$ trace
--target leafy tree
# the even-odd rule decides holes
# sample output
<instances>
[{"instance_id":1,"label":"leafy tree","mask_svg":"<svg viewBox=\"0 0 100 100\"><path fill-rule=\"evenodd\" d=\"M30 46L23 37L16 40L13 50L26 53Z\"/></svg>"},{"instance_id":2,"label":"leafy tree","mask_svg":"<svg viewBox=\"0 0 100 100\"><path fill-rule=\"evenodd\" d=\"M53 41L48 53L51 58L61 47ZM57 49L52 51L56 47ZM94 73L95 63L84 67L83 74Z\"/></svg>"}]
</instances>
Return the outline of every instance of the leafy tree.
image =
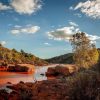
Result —
<instances>
[{"instance_id":1,"label":"leafy tree","mask_svg":"<svg viewBox=\"0 0 100 100\"><path fill-rule=\"evenodd\" d=\"M21 52L23 54L25 54L25 51L21 49L20 53Z\"/></svg>"},{"instance_id":2,"label":"leafy tree","mask_svg":"<svg viewBox=\"0 0 100 100\"><path fill-rule=\"evenodd\" d=\"M13 48L12 51L13 52L17 53L17 50Z\"/></svg>"},{"instance_id":3,"label":"leafy tree","mask_svg":"<svg viewBox=\"0 0 100 100\"><path fill-rule=\"evenodd\" d=\"M36 65L40 65L40 63L37 58L37 57L30 53L27 53L23 50L22 50L19 52L15 49L10 50L2 46L0 46L0 61L4 63L5 64L17 64L22 63L33 64L34 63ZM42 63L43 64L48 63L39 58Z\"/></svg>"},{"instance_id":4,"label":"leafy tree","mask_svg":"<svg viewBox=\"0 0 100 100\"><path fill-rule=\"evenodd\" d=\"M73 35L71 39L70 39L73 50L74 55L73 58L75 62L75 64L79 67L89 68L91 66L95 65L98 61L99 55L97 50L95 46L95 43L94 45L86 35L85 33L81 32L82 33L77 33Z\"/></svg>"}]
</instances>

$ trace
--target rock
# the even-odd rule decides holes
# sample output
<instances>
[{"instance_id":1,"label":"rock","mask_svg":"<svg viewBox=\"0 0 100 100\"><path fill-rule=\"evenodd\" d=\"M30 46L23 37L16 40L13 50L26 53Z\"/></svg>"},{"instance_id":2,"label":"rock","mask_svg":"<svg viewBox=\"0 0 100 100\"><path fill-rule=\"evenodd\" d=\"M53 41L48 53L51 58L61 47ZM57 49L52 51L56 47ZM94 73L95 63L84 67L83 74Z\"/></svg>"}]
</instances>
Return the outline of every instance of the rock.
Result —
<instances>
[{"instance_id":1,"label":"rock","mask_svg":"<svg viewBox=\"0 0 100 100\"><path fill-rule=\"evenodd\" d=\"M49 67L46 73L46 76L55 76L55 68L51 67Z\"/></svg>"},{"instance_id":2,"label":"rock","mask_svg":"<svg viewBox=\"0 0 100 100\"><path fill-rule=\"evenodd\" d=\"M53 67L49 67L46 73L46 75L47 77L52 76L66 76L70 75L69 69L67 67L61 66L57 65L59 66Z\"/></svg>"},{"instance_id":3,"label":"rock","mask_svg":"<svg viewBox=\"0 0 100 100\"><path fill-rule=\"evenodd\" d=\"M56 79L57 80L46 80L35 83L25 83L23 84L19 83L10 87L10 89L14 90L9 94L8 98L9 96L9 99L7 100L69 100L69 98L67 94L68 90L67 91L67 86L66 81L64 81Z\"/></svg>"},{"instance_id":4,"label":"rock","mask_svg":"<svg viewBox=\"0 0 100 100\"><path fill-rule=\"evenodd\" d=\"M18 83L25 84L23 83L25 82L21 81Z\"/></svg>"},{"instance_id":5,"label":"rock","mask_svg":"<svg viewBox=\"0 0 100 100\"><path fill-rule=\"evenodd\" d=\"M16 91L12 91L9 95L7 100L21 100L21 98L18 92Z\"/></svg>"},{"instance_id":6,"label":"rock","mask_svg":"<svg viewBox=\"0 0 100 100\"><path fill-rule=\"evenodd\" d=\"M2 89L4 90L0 90L0 100L7 100L8 98L8 92L7 94L6 90Z\"/></svg>"},{"instance_id":7,"label":"rock","mask_svg":"<svg viewBox=\"0 0 100 100\"><path fill-rule=\"evenodd\" d=\"M34 71L34 66L29 64L18 64L16 65L9 65L8 69L7 70L7 71L12 72L22 72L33 73Z\"/></svg>"},{"instance_id":8,"label":"rock","mask_svg":"<svg viewBox=\"0 0 100 100\"><path fill-rule=\"evenodd\" d=\"M46 75L42 73L39 75L43 76Z\"/></svg>"},{"instance_id":9,"label":"rock","mask_svg":"<svg viewBox=\"0 0 100 100\"><path fill-rule=\"evenodd\" d=\"M11 82L7 82L7 84L13 84Z\"/></svg>"}]
</instances>

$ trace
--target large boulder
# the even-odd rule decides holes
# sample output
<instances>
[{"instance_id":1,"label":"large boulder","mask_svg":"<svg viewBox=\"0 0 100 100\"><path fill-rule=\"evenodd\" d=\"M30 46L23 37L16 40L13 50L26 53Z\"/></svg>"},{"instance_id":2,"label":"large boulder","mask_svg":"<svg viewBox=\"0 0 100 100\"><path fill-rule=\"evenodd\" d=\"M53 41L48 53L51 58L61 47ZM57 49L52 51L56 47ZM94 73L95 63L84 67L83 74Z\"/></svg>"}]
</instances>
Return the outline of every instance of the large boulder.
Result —
<instances>
[{"instance_id":1,"label":"large boulder","mask_svg":"<svg viewBox=\"0 0 100 100\"><path fill-rule=\"evenodd\" d=\"M34 72L34 66L29 64L19 64L15 65L10 65L7 70L7 71L12 72L28 72L29 73Z\"/></svg>"},{"instance_id":2,"label":"large boulder","mask_svg":"<svg viewBox=\"0 0 100 100\"><path fill-rule=\"evenodd\" d=\"M61 66L57 65L59 66L53 67L49 67L46 73L46 75L47 77L52 76L66 76L70 75L69 69L67 67Z\"/></svg>"}]
</instances>

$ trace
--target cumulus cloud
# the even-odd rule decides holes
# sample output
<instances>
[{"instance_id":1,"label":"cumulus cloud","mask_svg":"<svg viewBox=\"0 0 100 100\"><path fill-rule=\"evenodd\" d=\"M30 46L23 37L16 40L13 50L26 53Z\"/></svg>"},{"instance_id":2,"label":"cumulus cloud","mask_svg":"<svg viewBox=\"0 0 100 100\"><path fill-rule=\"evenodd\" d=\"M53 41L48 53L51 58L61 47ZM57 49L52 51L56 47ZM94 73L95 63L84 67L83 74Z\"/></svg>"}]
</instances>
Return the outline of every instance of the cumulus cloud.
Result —
<instances>
[{"instance_id":1,"label":"cumulus cloud","mask_svg":"<svg viewBox=\"0 0 100 100\"><path fill-rule=\"evenodd\" d=\"M77 4L75 8L72 8L75 10L80 9L80 11L88 16L93 18L97 18L100 19L100 0L88 0L85 2L81 2Z\"/></svg>"},{"instance_id":2,"label":"cumulus cloud","mask_svg":"<svg viewBox=\"0 0 100 100\"><path fill-rule=\"evenodd\" d=\"M35 12L40 9L41 9L42 5L41 4L41 0L12 0L11 5L14 9L15 11L21 14L31 14Z\"/></svg>"},{"instance_id":3,"label":"cumulus cloud","mask_svg":"<svg viewBox=\"0 0 100 100\"><path fill-rule=\"evenodd\" d=\"M69 41L70 38L71 40L72 35L78 32L82 32L81 31L78 26L75 22L70 22L72 21L69 22L70 26L67 27L59 28L54 31L47 32L47 34L49 38L49 39L60 40L58 41L64 40L65 41ZM86 33L86 35L92 42L96 42L96 40L100 39L100 36L95 35L91 35Z\"/></svg>"},{"instance_id":4,"label":"cumulus cloud","mask_svg":"<svg viewBox=\"0 0 100 100\"><path fill-rule=\"evenodd\" d=\"M6 46L6 41L0 41L0 44L4 46L5 44Z\"/></svg>"},{"instance_id":5,"label":"cumulus cloud","mask_svg":"<svg viewBox=\"0 0 100 100\"><path fill-rule=\"evenodd\" d=\"M78 32L80 32L79 28L78 28L74 26L68 26L70 27L65 27L54 30L56 31L47 32L47 33L49 37L49 39L60 40L65 40L66 41L70 39L72 35Z\"/></svg>"},{"instance_id":6,"label":"cumulus cloud","mask_svg":"<svg viewBox=\"0 0 100 100\"><path fill-rule=\"evenodd\" d=\"M0 5L0 10L7 10L11 9L11 7L3 4L1 2Z\"/></svg>"},{"instance_id":7,"label":"cumulus cloud","mask_svg":"<svg viewBox=\"0 0 100 100\"><path fill-rule=\"evenodd\" d=\"M15 28L11 30L11 33L15 35L23 33L29 34L33 34L40 30L40 27L38 26L33 26L22 28L24 27L18 26L17 27L13 27Z\"/></svg>"}]
</instances>

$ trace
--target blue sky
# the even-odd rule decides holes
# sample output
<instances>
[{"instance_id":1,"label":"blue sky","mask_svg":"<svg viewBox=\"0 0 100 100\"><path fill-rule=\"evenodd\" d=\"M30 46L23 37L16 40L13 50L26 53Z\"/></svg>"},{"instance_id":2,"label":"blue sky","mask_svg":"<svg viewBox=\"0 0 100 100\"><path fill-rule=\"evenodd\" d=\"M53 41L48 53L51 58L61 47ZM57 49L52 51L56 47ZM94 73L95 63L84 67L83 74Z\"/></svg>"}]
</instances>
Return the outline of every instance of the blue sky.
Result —
<instances>
[{"instance_id":1,"label":"blue sky","mask_svg":"<svg viewBox=\"0 0 100 100\"><path fill-rule=\"evenodd\" d=\"M70 36L75 33L81 31L86 32L87 35L91 40L96 42L96 46L99 47L100 41L100 4L99 0L0 0L0 43L6 47L10 48L10 49L14 48L18 50L22 49L26 51L26 52L30 52L37 56L41 58L49 58L63 54L70 52L71 52L72 49L70 44L68 41Z\"/></svg>"}]
</instances>

